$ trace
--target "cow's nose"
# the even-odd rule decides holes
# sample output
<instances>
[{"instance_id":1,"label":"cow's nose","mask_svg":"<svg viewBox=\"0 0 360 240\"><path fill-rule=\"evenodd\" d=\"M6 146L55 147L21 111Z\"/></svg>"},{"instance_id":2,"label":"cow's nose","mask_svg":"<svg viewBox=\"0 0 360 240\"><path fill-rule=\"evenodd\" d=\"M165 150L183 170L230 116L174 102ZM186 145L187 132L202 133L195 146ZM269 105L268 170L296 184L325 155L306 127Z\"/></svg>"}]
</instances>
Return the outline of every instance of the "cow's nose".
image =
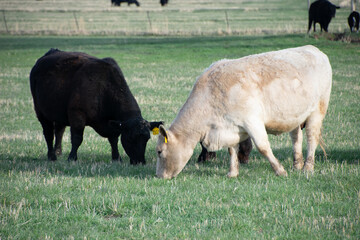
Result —
<instances>
[{"instance_id":1,"label":"cow's nose","mask_svg":"<svg viewBox=\"0 0 360 240\"><path fill-rule=\"evenodd\" d=\"M170 174L164 173L166 172L157 172L156 174L158 178L167 179L172 179L173 176Z\"/></svg>"}]
</instances>

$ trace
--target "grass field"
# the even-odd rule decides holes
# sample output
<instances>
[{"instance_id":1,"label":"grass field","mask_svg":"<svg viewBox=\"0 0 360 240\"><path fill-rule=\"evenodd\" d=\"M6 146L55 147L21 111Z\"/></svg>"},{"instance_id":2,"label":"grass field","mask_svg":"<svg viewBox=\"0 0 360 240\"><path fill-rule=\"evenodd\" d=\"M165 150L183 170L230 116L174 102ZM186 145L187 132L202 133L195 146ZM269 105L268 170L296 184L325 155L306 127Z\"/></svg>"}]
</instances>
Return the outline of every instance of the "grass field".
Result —
<instances>
[{"instance_id":1,"label":"grass field","mask_svg":"<svg viewBox=\"0 0 360 240\"><path fill-rule=\"evenodd\" d=\"M306 21L301 17L304 0L292 5L290 1L194 1L186 5L189 1L170 1L171 5L164 9L155 1L142 1L141 10L135 7L111 8L106 0L72 1L67 0L35 1L0 1L0 10L4 8L10 34L5 33L4 22L0 23L0 239L360 239L360 67L360 44L347 41L330 41L332 34L305 35ZM254 149L250 156L250 163L240 167L240 177L230 180L226 176L229 166L227 149L219 151L216 159L203 164L195 163L200 150L198 145L191 160L177 178L167 181L155 177L156 157L155 148L157 137L153 135L148 144L146 154L147 164L143 166L132 166L119 143L123 163L111 162L110 147L106 139L100 137L90 128L86 129L83 142L79 149L77 162L66 162L70 147L69 128L64 135L63 155L55 162L47 161L45 143L40 125L34 113L28 78L32 65L51 47L69 51L81 51L99 57L113 57L122 69L129 85L142 110L142 116L148 120L163 120L168 128L187 97L197 76L214 61L225 58L237 58L251 54L298 46L313 44L328 55L333 68L333 86L330 104L323 126L323 137L326 144L327 159L319 148L316 154L315 173L309 174L292 170L291 140L287 134L269 137L273 151L289 173L288 177L276 177L267 161ZM125 13L140 30L133 30L133 26L117 29L105 28L104 22L99 20L99 31L84 18L84 32L77 31L73 11L81 24L81 15L99 19ZM187 20L184 29L178 24L164 36L150 36L157 27L159 33L165 30L154 22L152 32L148 28L147 10L151 17L156 13ZM198 22L187 18L202 13L218 14L222 19L214 32L202 27L197 28ZM230 21L231 34L226 33L225 10L233 20L238 10L254 18L254 25L235 25ZM348 29L341 22L347 10L342 10L330 25L330 31L341 33ZM288 31L282 31L289 17L299 20L298 27L291 26ZM294 16L283 15L286 9L299 9ZM277 19L278 25L267 24L266 19ZM33 19L36 24L30 24L31 28L23 27ZM358 34L346 35L357 40ZM56 22L48 19L57 19L59 24L56 32ZM236 2L241 2L241 7L233 7ZM141 23L138 12L145 16ZM68 14L68 18L61 18L62 14Z\"/></svg>"},{"instance_id":2,"label":"grass field","mask_svg":"<svg viewBox=\"0 0 360 240\"><path fill-rule=\"evenodd\" d=\"M62 35L150 35L235 35L272 34L305 33L308 27L307 0L294 0L290 1L278 0L227 0L223 1L205 0L196 1L192 0L170 0L168 6L161 7L158 0L146 0L140 1L141 7L123 5L119 7L112 7L109 0L79 0L75 1L67 0L0 0L0 33L23 34ZM350 0L333 0L332 2L343 8L337 10L336 18L333 19L329 27L329 32L341 32L348 31L347 18L350 13Z\"/></svg>"},{"instance_id":3,"label":"grass field","mask_svg":"<svg viewBox=\"0 0 360 240\"><path fill-rule=\"evenodd\" d=\"M1 36L0 41L1 103L0 168L0 235L2 239L82 239L145 238L149 239L186 238L230 239L234 238L297 239L357 239L360 235L360 184L359 171L360 149L359 71L357 63L360 55L359 45L331 41L298 35L281 35L261 37L179 37L175 38L153 37L23 37ZM288 178L275 177L269 164L256 150L252 151L250 164L240 168L240 177L233 179L225 178L228 168L228 155L226 150L220 151L217 159L204 164L196 164L199 147L185 170L174 180L166 181L155 178L155 136L149 142L146 154L148 164L144 166L130 166L128 157L120 150L124 163L111 163L110 146L90 128L85 131L85 139L79 150L79 162L69 164L66 159L70 149L69 134L65 135L64 154L57 162L47 162L46 149L39 124L33 111L28 81L28 74L35 61L51 47L57 47L64 50L83 51L99 57L113 56L121 67L146 119L151 120L164 120L168 127L187 97L197 76L214 61L223 58L234 58L261 52L313 43L328 55L333 66L334 78L332 96L329 111L324 123L323 134L327 147L328 159L319 151L316 155L315 173L312 175L291 171L291 142L288 135L270 136L273 151L289 172Z\"/></svg>"}]
</instances>

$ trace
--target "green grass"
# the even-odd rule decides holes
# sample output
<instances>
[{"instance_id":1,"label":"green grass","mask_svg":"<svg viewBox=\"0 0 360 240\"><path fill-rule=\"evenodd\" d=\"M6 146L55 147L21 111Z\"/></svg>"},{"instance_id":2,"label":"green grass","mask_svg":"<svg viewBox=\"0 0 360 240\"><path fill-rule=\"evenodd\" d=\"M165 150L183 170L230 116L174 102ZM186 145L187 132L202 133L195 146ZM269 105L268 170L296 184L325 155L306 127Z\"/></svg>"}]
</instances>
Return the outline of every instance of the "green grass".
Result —
<instances>
[{"instance_id":1,"label":"green grass","mask_svg":"<svg viewBox=\"0 0 360 240\"><path fill-rule=\"evenodd\" d=\"M349 2L337 0L331 1L343 6L330 24L329 31L336 34L305 35L307 24L306 0L289 1L269 0L246 1L234 0L219 1L199 0L171 1L167 8L161 8L157 0L142 0L140 8L124 6L120 8L110 7L110 0L71 1L67 0L0 0L0 39L0 239L359 239L360 235L360 107L360 73L359 69L360 43L349 43L351 38L358 42L358 34L346 34L342 41L330 41L348 30L346 19L350 11ZM276 177L267 161L254 149L250 156L250 164L240 167L240 177L228 180L229 157L226 149L219 151L216 159L203 164L195 163L200 150L199 145L188 164L176 179L165 181L155 177L156 159L155 147L157 138L153 135L148 144L146 154L147 164L143 166L132 166L119 143L123 163L112 163L109 143L90 128L86 128L83 143L79 149L77 162L68 163L66 159L70 151L69 129L65 132L62 156L55 162L47 161L45 143L40 125L34 113L28 78L32 65L51 47L69 51L81 51L99 57L113 57L123 70L125 77L147 120L163 120L168 127L187 98L197 76L214 61L225 58L237 58L251 54L298 46L307 44L315 45L329 56L333 69L333 87L329 109L323 125L323 137L326 143L327 159L319 148L316 154L315 173L310 175L292 170L291 140L287 134L269 137L273 151L289 173L288 178ZM225 11L228 15L229 30L226 23ZM153 24L150 29L147 11ZM78 24L79 30L75 22L74 11Z\"/></svg>"},{"instance_id":2,"label":"green grass","mask_svg":"<svg viewBox=\"0 0 360 240\"><path fill-rule=\"evenodd\" d=\"M359 45L326 40L326 35L320 35L318 39L302 35L280 35L276 36L188 37L70 37L0 36L0 239L223 239L358 239L360 235L360 157L359 128L360 75L358 64L360 53ZM310 175L291 170L291 143L289 135L270 136L272 148L289 173L288 178L276 177L269 164L255 149L251 154L249 165L241 166L239 178L233 179L226 178L228 167L228 154L226 150L219 151L217 159L203 164L196 164L196 158L200 151L199 146L185 169L176 179L165 181L155 177L156 156L155 152L156 136L150 139L146 152L147 166L131 166L128 158L120 146L123 163L112 163L109 143L88 127L85 132L84 141L79 150L79 162L69 163L65 160L70 150L69 129L65 134L63 154L57 162L47 162L46 157L46 148L40 125L35 117L29 86L28 75L36 60L51 47L72 51L82 51L100 57L112 56L119 63L146 119L151 120L163 120L169 125L186 99L197 76L214 61L224 58L236 58L255 53L298 46L312 43L329 56L333 69L333 89L329 110L323 126L323 132L328 158L319 149L316 154L315 174Z\"/></svg>"}]
</instances>

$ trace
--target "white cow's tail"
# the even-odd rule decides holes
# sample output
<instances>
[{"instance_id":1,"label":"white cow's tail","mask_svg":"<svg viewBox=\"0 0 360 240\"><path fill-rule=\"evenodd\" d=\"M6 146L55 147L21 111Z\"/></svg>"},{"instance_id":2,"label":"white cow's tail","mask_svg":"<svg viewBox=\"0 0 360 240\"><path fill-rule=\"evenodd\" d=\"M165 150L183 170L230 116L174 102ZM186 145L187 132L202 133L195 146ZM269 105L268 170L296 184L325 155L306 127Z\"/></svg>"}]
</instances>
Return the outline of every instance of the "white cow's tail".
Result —
<instances>
[{"instance_id":1,"label":"white cow's tail","mask_svg":"<svg viewBox=\"0 0 360 240\"><path fill-rule=\"evenodd\" d=\"M327 154L325 149L326 145L322 136L322 131L320 131L319 142L319 144L324 154L325 158L326 162L327 160Z\"/></svg>"}]
</instances>

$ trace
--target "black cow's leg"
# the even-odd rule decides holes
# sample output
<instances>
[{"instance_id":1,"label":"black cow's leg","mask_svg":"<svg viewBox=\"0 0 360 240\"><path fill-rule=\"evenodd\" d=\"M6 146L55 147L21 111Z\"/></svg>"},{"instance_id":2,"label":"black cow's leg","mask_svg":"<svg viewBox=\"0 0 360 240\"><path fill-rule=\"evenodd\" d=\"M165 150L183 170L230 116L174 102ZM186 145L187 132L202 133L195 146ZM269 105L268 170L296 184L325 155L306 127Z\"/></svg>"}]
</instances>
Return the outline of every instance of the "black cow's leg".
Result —
<instances>
[{"instance_id":1,"label":"black cow's leg","mask_svg":"<svg viewBox=\"0 0 360 240\"><path fill-rule=\"evenodd\" d=\"M308 34L309 33L311 29L312 22L309 18L308 30Z\"/></svg>"},{"instance_id":2,"label":"black cow's leg","mask_svg":"<svg viewBox=\"0 0 360 240\"><path fill-rule=\"evenodd\" d=\"M324 27L324 31L327 32L328 32L328 27L329 23L325 23L323 29Z\"/></svg>"},{"instance_id":3,"label":"black cow's leg","mask_svg":"<svg viewBox=\"0 0 360 240\"><path fill-rule=\"evenodd\" d=\"M198 162L204 162L210 159L216 158L216 152L208 152L206 148L201 144L203 143L200 143L202 148L202 152L200 154L198 158Z\"/></svg>"},{"instance_id":4,"label":"black cow's leg","mask_svg":"<svg viewBox=\"0 0 360 240\"><path fill-rule=\"evenodd\" d=\"M112 152L112 161L122 161L122 160L119 153L118 148L118 137L109 137L108 140L111 146Z\"/></svg>"},{"instance_id":5,"label":"black cow's leg","mask_svg":"<svg viewBox=\"0 0 360 240\"><path fill-rule=\"evenodd\" d=\"M238 159L241 164L247 164L249 161L249 156L251 152L252 148L252 145L251 138L248 138L248 139L240 143L239 146Z\"/></svg>"},{"instance_id":6,"label":"black cow's leg","mask_svg":"<svg viewBox=\"0 0 360 240\"><path fill-rule=\"evenodd\" d=\"M241 164L247 164L249 161L249 156L252 150L252 145L251 138L248 138L248 139L244 141L239 144L238 159ZM198 162L204 162L210 159L215 158L216 158L216 152L208 152L206 148L201 144L202 150L198 158Z\"/></svg>"},{"instance_id":7,"label":"black cow's leg","mask_svg":"<svg viewBox=\"0 0 360 240\"><path fill-rule=\"evenodd\" d=\"M83 138L84 127L80 128L71 127L70 129L71 133L71 140L72 148L68 158L68 161L76 161L77 159L77 151L82 142Z\"/></svg>"},{"instance_id":8,"label":"black cow's leg","mask_svg":"<svg viewBox=\"0 0 360 240\"><path fill-rule=\"evenodd\" d=\"M55 124L55 154L58 156L62 154L62 140L65 129L66 126L61 125L59 124Z\"/></svg>"},{"instance_id":9,"label":"black cow's leg","mask_svg":"<svg viewBox=\"0 0 360 240\"><path fill-rule=\"evenodd\" d=\"M53 161L57 160L54 149L53 145L54 133L54 123L46 119L42 116L39 114L38 113L38 118L42 126L43 130L43 132L47 146L48 150L47 157L48 155L48 160L52 160Z\"/></svg>"}]
</instances>

